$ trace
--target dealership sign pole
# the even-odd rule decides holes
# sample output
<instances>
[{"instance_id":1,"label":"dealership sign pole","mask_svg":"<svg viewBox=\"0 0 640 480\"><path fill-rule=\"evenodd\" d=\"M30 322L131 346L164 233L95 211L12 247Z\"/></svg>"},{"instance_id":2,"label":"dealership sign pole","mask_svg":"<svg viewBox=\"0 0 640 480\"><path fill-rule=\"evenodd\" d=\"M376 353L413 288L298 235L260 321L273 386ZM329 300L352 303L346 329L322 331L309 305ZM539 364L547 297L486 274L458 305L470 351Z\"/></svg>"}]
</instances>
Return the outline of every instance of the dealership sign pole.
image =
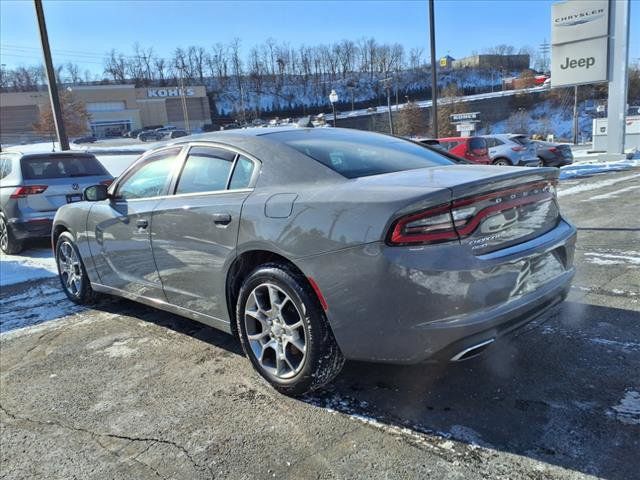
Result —
<instances>
[{"instance_id":1,"label":"dealership sign pole","mask_svg":"<svg viewBox=\"0 0 640 480\"><path fill-rule=\"evenodd\" d=\"M34 0L39 30L43 53L50 100L53 114L53 118L56 131L61 150L69 150L69 144L65 129L58 92L57 81L53 67L48 37L42 4L41 0Z\"/></svg>"},{"instance_id":2,"label":"dealership sign pole","mask_svg":"<svg viewBox=\"0 0 640 480\"><path fill-rule=\"evenodd\" d=\"M607 154L624 154L624 147L626 124L625 118L627 103L628 81L628 60L629 38L629 11L630 7L629 0L611 0L611 21L610 32L611 36L610 45L610 78L608 91L607 128Z\"/></svg>"}]
</instances>

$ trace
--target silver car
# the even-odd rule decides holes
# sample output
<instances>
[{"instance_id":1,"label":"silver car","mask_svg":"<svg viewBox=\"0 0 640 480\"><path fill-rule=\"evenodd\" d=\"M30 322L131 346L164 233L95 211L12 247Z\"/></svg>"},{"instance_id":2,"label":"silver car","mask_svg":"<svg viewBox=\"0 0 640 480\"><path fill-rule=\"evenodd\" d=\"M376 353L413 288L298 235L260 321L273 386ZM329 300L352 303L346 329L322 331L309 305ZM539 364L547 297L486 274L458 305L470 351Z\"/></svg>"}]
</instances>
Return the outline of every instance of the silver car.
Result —
<instances>
[{"instance_id":1,"label":"silver car","mask_svg":"<svg viewBox=\"0 0 640 480\"><path fill-rule=\"evenodd\" d=\"M61 205L82 200L84 188L101 182L107 186L114 179L92 154L66 151L40 154L23 154L15 152L4 152L0 154L0 251L9 254L15 254L21 251L25 240L32 238L50 237L53 219L56 211Z\"/></svg>"},{"instance_id":2,"label":"silver car","mask_svg":"<svg viewBox=\"0 0 640 480\"><path fill-rule=\"evenodd\" d=\"M247 129L197 135L148 151L108 188L98 185L84 190L87 201L64 206L55 217L53 239L62 288L70 299L79 303L91 301L94 291L118 295L194 319L237 336L255 369L282 393L301 394L325 384L339 372L345 359L406 364L435 360L458 361L473 357L505 334L519 328L565 298L574 272L573 261L576 230L560 216L555 191L557 168L528 169L461 164L415 142L379 134L338 128L324 129L283 127Z\"/></svg>"},{"instance_id":3,"label":"silver car","mask_svg":"<svg viewBox=\"0 0 640 480\"><path fill-rule=\"evenodd\" d=\"M487 140L489 156L494 165L510 166L524 166L535 167L544 165L538 156L535 145L530 141L526 135L514 134L494 134L481 136Z\"/></svg>"}]
</instances>

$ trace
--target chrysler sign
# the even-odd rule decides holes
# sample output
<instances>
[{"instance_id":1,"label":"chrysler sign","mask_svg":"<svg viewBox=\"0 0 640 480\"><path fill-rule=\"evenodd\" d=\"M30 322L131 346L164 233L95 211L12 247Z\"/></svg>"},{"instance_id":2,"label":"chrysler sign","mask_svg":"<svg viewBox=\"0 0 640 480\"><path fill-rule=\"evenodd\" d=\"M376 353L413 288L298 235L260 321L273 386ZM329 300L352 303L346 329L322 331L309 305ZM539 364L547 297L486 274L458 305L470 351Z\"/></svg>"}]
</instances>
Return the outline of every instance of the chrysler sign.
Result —
<instances>
[{"instance_id":1,"label":"chrysler sign","mask_svg":"<svg viewBox=\"0 0 640 480\"><path fill-rule=\"evenodd\" d=\"M170 87L166 88L153 88L147 89L147 97L151 98L158 97L178 97L183 95L183 89L176 87ZM195 92L193 88L184 88L184 96L194 96Z\"/></svg>"},{"instance_id":2,"label":"chrysler sign","mask_svg":"<svg viewBox=\"0 0 640 480\"><path fill-rule=\"evenodd\" d=\"M552 44L554 45L600 37L608 35L609 8L609 4L608 0L570 0L565 2L552 5L552 20L551 24L552 40Z\"/></svg>"},{"instance_id":3,"label":"chrysler sign","mask_svg":"<svg viewBox=\"0 0 640 480\"><path fill-rule=\"evenodd\" d=\"M551 82L553 87L566 86L603 82L608 80L608 46L609 0L570 0L552 5L551 29L552 33Z\"/></svg>"}]
</instances>

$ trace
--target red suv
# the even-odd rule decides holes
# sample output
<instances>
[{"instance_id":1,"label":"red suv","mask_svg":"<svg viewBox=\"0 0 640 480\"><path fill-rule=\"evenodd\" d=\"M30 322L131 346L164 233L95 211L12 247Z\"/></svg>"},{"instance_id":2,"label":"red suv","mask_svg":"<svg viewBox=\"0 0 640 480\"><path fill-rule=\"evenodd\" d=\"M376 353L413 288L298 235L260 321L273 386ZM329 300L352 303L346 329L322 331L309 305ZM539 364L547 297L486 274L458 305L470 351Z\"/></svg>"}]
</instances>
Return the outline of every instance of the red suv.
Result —
<instances>
[{"instance_id":1,"label":"red suv","mask_svg":"<svg viewBox=\"0 0 640 480\"><path fill-rule=\"evenodd\" d=\"M473 136L471 137L459 137L439 138L438 140L441 146L445 148L450 153L471 162L481 164L491 164L491 160L488 154L488 148L486 140L485 138Z\"/></svg>"}]
</instances>

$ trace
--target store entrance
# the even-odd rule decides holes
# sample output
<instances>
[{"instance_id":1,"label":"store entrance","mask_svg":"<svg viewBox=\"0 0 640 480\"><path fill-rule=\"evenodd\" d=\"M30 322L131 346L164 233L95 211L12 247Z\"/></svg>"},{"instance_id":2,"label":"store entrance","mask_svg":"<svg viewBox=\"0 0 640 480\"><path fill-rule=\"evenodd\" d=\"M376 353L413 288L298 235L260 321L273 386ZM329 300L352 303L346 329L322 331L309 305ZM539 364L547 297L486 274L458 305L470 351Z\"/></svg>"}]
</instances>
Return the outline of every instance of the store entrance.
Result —
<instances>
[{"instance_id":1,"label":"store entrance","mask_svg":"<svg viewBox=\"0 0 640 480\"><path fill-rule=\"evenodd\" d=\"M99 138L121 137L126 132L131 130L131 120L122 120L120 121L96 122L91 122L91 130L94 137Z\"/></svg>"}]
</instances>

